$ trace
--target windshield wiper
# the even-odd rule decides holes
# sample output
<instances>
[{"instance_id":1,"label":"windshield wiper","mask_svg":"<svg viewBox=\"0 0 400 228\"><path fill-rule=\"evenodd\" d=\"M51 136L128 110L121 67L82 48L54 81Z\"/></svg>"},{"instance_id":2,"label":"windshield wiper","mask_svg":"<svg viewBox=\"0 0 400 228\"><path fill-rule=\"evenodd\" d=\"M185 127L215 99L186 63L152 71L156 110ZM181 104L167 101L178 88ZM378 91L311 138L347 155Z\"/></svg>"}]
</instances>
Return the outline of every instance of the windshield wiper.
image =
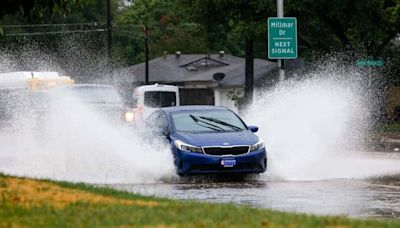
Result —
<instances>
[{"instance_id":1,"label":"windshield wiper","mask_svg":"<svg viewBox=\"0 0 400 228\"><path fill-rule=\"evenodd\" d=\"M189 115L195 123L199 125L200 126L211 129L215 131L224 131L224 129L220 127L215 125L202 120L200 120L195 116L191 114L189 114ZM208 126L201 124L199 123L203 123L208 125Z\"/></svg>"},{"instance_id":2,"label":"windshield wiper","mask_svg":"<svg viewBox=\"0 0 400 228\"><path fill-rule=\"evenodd\" d=\"M215 123L221 124L221 125L229 127L236 131L242 131L243 129L234 125L228 123L221 120L209 117L201 116L199 116L199 118L214 122Z\"/></svg>"}]
</instances>

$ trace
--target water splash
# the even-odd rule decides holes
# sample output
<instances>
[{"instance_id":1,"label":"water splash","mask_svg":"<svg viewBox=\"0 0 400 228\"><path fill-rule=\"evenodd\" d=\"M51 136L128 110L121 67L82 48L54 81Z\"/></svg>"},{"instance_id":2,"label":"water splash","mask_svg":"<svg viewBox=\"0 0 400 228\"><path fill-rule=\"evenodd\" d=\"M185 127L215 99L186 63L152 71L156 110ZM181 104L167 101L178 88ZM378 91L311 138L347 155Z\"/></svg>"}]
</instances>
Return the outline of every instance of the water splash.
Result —
<instances>
[{"instance_id":1,"label":"water splash","mask_svg":"<svg viewBox=\"0 0 400 228\"><path fill-rule=\"evenodd\" d=\"M11 164L2 168L4 172L16 175L50 178L58 180L79 181L93 183L140 183L157 182L166 176L174 176L174 171L171 153L168 149L161 149L157 146L160 142L153 142L153 144L146 144L136 133L134 129L107 120L95 110L74 99L64 99L53 104L46 121L46 125L38 129L34 127L36 123L30 119L18 119L18 126L24 126L17 131L0 137L8 143L2 145L2 155L12 158Z\"/></svg>"},{"instance_id":2,"label":"water splash","mask_svg":"<svg viewBox=\"0 0 400 228\"><path fill-rule=\"evenodd\" d=\"M373 107L369 104L362 73L346 68L342 69L334 65L329 65L323 70L309 74L304 80L289 80L268 91L260 91L256 102L250 109L246 118L248 123L260 125L260 137L265 141L269 158L269 167L265 177L269 179L290 180L314 180L344 178L363 178L396 173L400 173L400 160L372 158L365 153L360 152L366 150L362 143L370 124L370 111Z\"/></svg>"},{"instance_id":3,"label":"water splash","mask_svg":"<svg viewBox=\"0 0 400 228\"><path fill-rule=\"evenodd\" d=\"M163 179L175 178L174 168L170 151L160 142L145 143L139 135L138 129L131 128L108 121L100 112L89 105L71 97L65 96L64 99L52 100L47 108L45 124L38 126L38 122L26 108L17 105L12 108L13 115L12 128L0 128L0 172L21 176L37 177L78 182L79 181L93 183L141 183L158 182ZM27 70L44 71L54 71L64 72L60 66L69 64L58 64L59 59L37 45L30 44L17 50L4 50L0 56L0 68L2 72ZM23 103L22 100L27 100L30 96L2 97L0 99L14 99L10 102L16 104ZM102 64L95 72L108 72L108 69L101 69L107 64ZM85 75L86 68L80 70L76 68L73 72L80 72L80 76ZM82 58L92 63L96 62L96 58ZM85 52L85 48L80 48L80 52ZM72 45L79 46L78 42Z\"/></svg>"}]
</instances>

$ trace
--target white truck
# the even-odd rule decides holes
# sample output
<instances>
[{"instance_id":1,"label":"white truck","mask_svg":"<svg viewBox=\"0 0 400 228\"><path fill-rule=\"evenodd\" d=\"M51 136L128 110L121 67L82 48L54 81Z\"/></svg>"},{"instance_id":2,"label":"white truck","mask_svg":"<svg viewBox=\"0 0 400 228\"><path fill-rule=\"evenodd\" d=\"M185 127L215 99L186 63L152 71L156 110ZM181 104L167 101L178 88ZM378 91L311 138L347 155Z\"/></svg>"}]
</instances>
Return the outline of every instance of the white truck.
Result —
<instances>
[{"instance_id":1,"label":"white truck","mask_svg":"<svg viewBox=\"0 0 400 228\"><path fill-rule=\"evenodd\" d=\"M134 89L133 96L133 104L135 116L135 120L143 120L153 111L158 108L173 106L180 106L179 92L179 88L175 86L158 84L152 85L139 86Z\"/></svg>"}]
</instances>

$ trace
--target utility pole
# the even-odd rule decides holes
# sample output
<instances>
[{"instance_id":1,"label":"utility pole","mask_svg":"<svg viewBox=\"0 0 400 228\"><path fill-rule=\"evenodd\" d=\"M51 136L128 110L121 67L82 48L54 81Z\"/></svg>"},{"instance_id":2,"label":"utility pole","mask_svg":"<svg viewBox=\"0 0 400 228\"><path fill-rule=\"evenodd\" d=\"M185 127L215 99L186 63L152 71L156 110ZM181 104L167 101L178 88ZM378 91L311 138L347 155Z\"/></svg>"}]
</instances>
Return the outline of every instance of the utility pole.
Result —
<instances>
[{"instance_id":1,"label":"utility pole","mask_svg":"<svg viewBox=\"0 0 400 228\"><path fill-rule=\"evenodd\" d=\"M113 82L112 67L112 28L112 24L111 5L111 0L106 0L107 8L107 45L108 63L110 77L112 80Z\"/></svg>"},{"instance_id":2,"label":"utility pole","mask_svg":"<svg viewBox=\"0 0 400 228\"><path fill-rule=\"evenodd\" d=\"M145 52L145 84L148 85L149 83L149 55L148 38L149 34L148 31L148 27L149 26L145 25L144 30L144 34Z\"/></svg>"},{"instance_id":3,"label":"utility pole","mask_svg":"<svg viewBox=\"0 0 400 228\"><path fill-rule=\"evenodd\" d=\"M252 37L248 37L245 41L245 82L244 97L246 105L246 106L250 106L253 102L254 90L254 62L253 43L253 39Z\"/></svg>"},{"instance_id":4,"label":"utility pole","mask_svg":"<svg viewBox=\"0 0 400 228\"><path fill-rule=\"evenodd\" d=\"M285 72L284 63L284 59L278 59L278 67L279 81L284 81L285 79ZM277 17L279 18L283 18L284 16L284 0L277 0Z\"/></svg>"}]
</instances>

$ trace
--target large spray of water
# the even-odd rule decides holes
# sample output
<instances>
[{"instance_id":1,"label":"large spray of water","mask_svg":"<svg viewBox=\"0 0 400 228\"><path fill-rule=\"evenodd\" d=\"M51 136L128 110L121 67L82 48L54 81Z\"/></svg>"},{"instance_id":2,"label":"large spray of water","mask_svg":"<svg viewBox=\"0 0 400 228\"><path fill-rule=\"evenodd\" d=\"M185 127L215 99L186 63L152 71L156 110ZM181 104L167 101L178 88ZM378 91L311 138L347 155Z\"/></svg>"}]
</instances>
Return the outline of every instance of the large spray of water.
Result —
<instances>
[{"instance_id":1,"label":"large spray of water","mask_svg":"<svg viewBox=\"0 0 400 228\"><path fill-rule=\"evenodd\" d=\"M12 127L0 128L0 171L15 175L94 183L140 183L157 182L164 178L171 178L175 176L171 153L163 143L152 140L151 144L144 142L145 135L140 137L137 129L113 122L106 118L95 108L68 94L58 94L57 99L48 100L47 108L43 114L43 118L33 115L26 107L22 107L32 94L27 93L16 96L1 97L1 99L9 99L8 103L16 104L9 106L12 116ZM2 72L27 70L38 71L50 71L55 70L64 73L55 60L47 61L51 57L36 45L32 45L16 50L4 51L0 58L0 68ZM86 72L82 70L78 76L93 75L93 72ZM92 63L96 63L96 58L84 58ZM108 70L95 69L99 72ZM20 60L17 56L22 56ZM20 66L16 63L20 61Z\"/></svg>"},{"instance_id":2,"label":"large spray of water","mask_svg":"<svg viewBox=\"0 0 400 228\"><path fill-rule=\"evenodd\" d=\"M367 153L363 143L370 126L370 113L373 108L368 98L368 83L365 76L353 69L336 65L331 63L326 65L318 71L305 76L303 80L289 80L268 91L259 91L257 101L250 109L247 116L247 120L260 126L260 136L266 143L269 159L269 168L265 177L270 180L278 179L283 180L314 180L344 178L363 178L400 172L400 160L371 158Z\"/></svg>"},{"instance_id":3,"label":"large spray of water","mask_svg":"<svg viewBox=\"0 0 400 228\"><path fill-rule=\"evenodd\" d=\"M36 128L38 120L29 118L17 118L18 125L23 126L20 130L1 136L9 139L2 146L2 154L12 158L11 165L1 171L18 175L50 178L54 179L95 183L135 183L154 182L164 176L173 174L173 165L171 155L166 146L161 150L156 146L159 141L151 145L143 143L136 133L134 129L109 121L92 108L74 99L59 100L51 105L51 110L47 113L45 125Z\"/></svg>"},{"instance_id":4,"label":"large spray of water","mask_svg":"<svg viewBox=\"0 0 400 228\"><path fill-rule=\"evenodd\" d=\"M5 141L2 145L2 156L7 155L11 160L11 164L2 168L5 172L17 175L40 177L62 180L79 181L94 183L141 183L154 182L165 176L173 176L173 165L170 152L166 149L161 149L156 145L162 142L155 142L150 145L143 142L134 129L111 122L100 114L94 109L76 99L66 98L53 103L48 111L46 123L37 130L36 126L38 120L29 118L17 118L19 130L0 137Z\"/></svg>"}]
</instances>

